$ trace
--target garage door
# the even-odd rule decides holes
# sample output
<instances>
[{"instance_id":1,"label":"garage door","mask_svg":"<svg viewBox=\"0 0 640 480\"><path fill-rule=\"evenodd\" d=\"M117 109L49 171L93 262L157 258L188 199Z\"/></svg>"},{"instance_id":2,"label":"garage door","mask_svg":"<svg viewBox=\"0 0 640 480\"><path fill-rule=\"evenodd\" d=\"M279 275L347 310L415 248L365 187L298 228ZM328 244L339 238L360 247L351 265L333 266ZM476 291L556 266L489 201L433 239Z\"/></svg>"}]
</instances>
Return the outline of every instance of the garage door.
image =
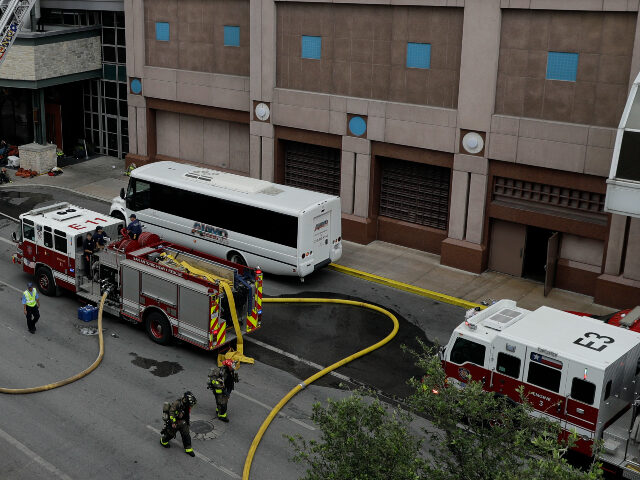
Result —
<instances>
[{"instance_id":1,"label":"garage door","mask_svg":"<svg viewBox=\"0 0 640 480\"><path fill-rule=\"evenodd\" d=\"M288 185L338 196L340 192L340 150L326 147L295 142L285 141L284 146L285 156L284 169L285 173L284 184Z\"/></svg>"},{"instance_id":2,"label":"garage door","mask_svg":"<svg viewBox=\"0 0 640 480\"><path fill-rule=\"evenodd\" d=\"M381 158L381 182L379 215L442 230L447 230L450 181L450 169L442 167L386 158Z\"/></svg>"}]
</instances>

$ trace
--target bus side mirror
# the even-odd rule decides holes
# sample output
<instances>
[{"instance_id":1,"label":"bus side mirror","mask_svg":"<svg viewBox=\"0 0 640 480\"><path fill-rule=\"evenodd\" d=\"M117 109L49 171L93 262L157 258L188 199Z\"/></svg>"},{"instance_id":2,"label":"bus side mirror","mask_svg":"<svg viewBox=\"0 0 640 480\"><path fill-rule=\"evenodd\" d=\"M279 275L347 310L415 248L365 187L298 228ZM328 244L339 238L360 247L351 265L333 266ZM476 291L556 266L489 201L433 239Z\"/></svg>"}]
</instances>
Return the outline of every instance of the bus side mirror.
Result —
<instances>
[{"instance_id":1,"label":"bus side mirror","mask_svg":"<svg viewBox=\"0 0 640 480\"><path fill-rule=\"evenodd\" d=\"M12 232L11 236L12 240L16 243L18 243L17 232L13 231L15 232Z\"/></svg>"},{"instance_id":2,"label":"bus side mirror","mask_svg":"<svg viewBox=\"0 0 640 480\"><path fill-rule=\"evenodd\" d=\"M120 197L121 199L125 199L125 189L123 188L121 188L120 193Z\"/></svg>"}]
</instances>

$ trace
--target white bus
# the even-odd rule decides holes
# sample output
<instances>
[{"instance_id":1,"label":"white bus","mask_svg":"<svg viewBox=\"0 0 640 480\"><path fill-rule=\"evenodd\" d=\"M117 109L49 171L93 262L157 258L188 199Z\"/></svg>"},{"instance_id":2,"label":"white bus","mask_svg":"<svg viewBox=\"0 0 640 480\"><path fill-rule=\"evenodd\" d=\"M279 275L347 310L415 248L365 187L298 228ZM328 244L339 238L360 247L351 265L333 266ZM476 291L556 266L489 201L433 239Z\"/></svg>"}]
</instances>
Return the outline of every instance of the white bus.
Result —
<instances>
[{"instance_id":1,"label":"white bus","mask_svg":"<svg viewBox=\"0 0 640 480\"><path fill-rule=\"evenodd\" d=\"M342 254L341 229L341 206L339 197L175 162L163 161L133 169L126 193L123 188L119 197L113 200L110 215L128 220L133 212L141 222L144 230L156 233L166 240L252 267L260 266L264 271L276 274L304 276L339 259Z\"/></svg>"}]
</instances>

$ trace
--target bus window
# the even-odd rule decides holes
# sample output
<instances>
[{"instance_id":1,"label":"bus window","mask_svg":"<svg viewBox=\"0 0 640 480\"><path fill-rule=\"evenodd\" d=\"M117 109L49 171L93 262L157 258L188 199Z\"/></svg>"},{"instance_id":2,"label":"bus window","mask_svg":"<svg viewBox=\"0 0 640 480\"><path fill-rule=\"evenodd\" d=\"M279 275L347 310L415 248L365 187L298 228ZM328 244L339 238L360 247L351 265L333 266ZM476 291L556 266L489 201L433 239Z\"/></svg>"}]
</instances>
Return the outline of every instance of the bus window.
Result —
<instances>
[{"instance_id":1,"label":"bus window","mask_svg":"<svg viewBox=\"0 0 640 480\"><path fill-rule=\"evenodd\" d=\"M24 220L23 223L23 239L25 240L29 240L34 241L35 239L35 231L33 222L29 220Z\"/></svg>"},{"instance_id":2,"label":"bus window","mask_svg":"<svg viewBox=\"0 0 640 480\"><path fill-rule=\"evenodd\" d=\"M127 207L134 211L138 211L150 208L151 204L151 184L148 182L133 178L130 180L127 198Z\"/></svg>"},{"instance_id":3,"label":"bus window","mask_svg":"<svg viewBox=\"0 0 640 480\"><path fill-rule=\"evenodd\" d=\"M592 405L594 401L596 388L595 384L579 378L575 377L572 382L571 393L571 397L576 400L587 404Z\"/></svg>"},{"instance_id":4,"label":"bus window","mask_svg":"<svg viewBox=\"0 0 640 480\"><path fill-rule=\"evenodd\" d=\"M498 353L496 370L500 373L514 378L518 378L521 362L520 358L501 352Z\"/></svg>"},{"instance_id":5,"label":"bus window","mask_svg":"<svg viewBox=\"0 0 640 480\"><path fill-rule=\"evenodd\" d=\"M480 366L484 366L485 346L475 342L459 337L456 341L451 351L450 360L454 363L459 364L463 364L467 362L473 363Z\"/></svg>"}]
</instances>

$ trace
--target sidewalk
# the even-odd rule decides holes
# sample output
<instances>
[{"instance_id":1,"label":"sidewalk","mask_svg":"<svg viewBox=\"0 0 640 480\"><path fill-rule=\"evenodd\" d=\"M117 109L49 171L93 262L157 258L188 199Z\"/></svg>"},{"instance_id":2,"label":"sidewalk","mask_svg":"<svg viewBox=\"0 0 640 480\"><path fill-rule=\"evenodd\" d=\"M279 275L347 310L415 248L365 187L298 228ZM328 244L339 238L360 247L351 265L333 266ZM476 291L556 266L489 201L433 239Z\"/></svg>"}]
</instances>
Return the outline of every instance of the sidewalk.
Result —
<instances>
[{"instance_id":1,"label":"sidewalk","mask_svg":"<svg viewBox=\"0 0 640 480\"><path fill-rule=\"evenodd\" d=\"M437 255L379 241L364 245L343 241L343 255L338 264L439 293L477 303L483 300L508 298L517 301L519 306L530 310L545 305L564 310L582 311L597 314L609 313L615 310L593 303L592 297L553 288L548 296L544 297L542 284L529 280L495 272L488 271L479 275L441 265ZM127 186L128 178L124 173L124 161L116 158L103 156L63 168L64 174L54 177L43 175L29 179L14 176L10 170L14 186L41 185L62 187L108 201L119 194L121 188Z\"/></svg>"},{"instance_id":2,"label":"sidewalk","mask_svg":"<svg viewBox=\"0 0 640 480\"><path fill-rule=\"evenodd\" d=\"M94 159L88 160L62 168L63 174L56 176L41 175L31 178L24 178L15 176L15 170L7 169L10 178L14 183L10 186L49 186L65 188L104 200L109 200L118 195L122 187L126 187L129 177L124 174L124 160L106 156L102 156Z\"/></svg>"}]
</instances>

